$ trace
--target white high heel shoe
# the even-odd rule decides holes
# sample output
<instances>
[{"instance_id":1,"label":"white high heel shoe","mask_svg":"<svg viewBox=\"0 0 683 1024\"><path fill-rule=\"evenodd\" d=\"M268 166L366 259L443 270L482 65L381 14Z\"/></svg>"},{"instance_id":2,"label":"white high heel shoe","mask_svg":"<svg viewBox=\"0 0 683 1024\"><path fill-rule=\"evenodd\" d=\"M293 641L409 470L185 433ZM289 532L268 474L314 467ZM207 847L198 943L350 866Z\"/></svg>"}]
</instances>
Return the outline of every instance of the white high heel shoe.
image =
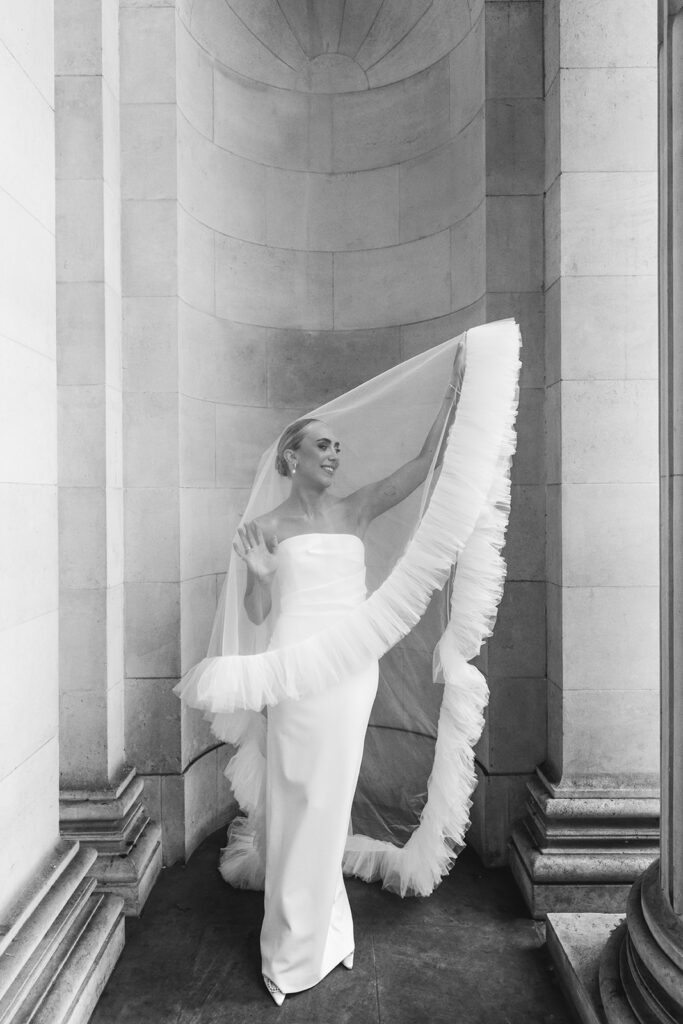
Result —
<instances>
[{"instance_id":1,"label":"white high heel shoe","mask_svg":"<svg viewBox=\"0 0 683 1024\"><path fill-rule=\"evenodd\" d=\"M354 959L354 951L353 951L345 957L342 961L343 966L349 970L353 969Z\"/></svg>"},{"instance_id":2,"label":"white high heel shoe","mask_svg":"<svg viewBox=\"0 0 683 1024\"><path fill-rule=\"evenodd\" d=\"M264 975L262 975L263 981L268 991L276 1004L276 1005L281 1006L285 999L285 995L275 984L271 979Z\"/></svg>"}]
</instances>

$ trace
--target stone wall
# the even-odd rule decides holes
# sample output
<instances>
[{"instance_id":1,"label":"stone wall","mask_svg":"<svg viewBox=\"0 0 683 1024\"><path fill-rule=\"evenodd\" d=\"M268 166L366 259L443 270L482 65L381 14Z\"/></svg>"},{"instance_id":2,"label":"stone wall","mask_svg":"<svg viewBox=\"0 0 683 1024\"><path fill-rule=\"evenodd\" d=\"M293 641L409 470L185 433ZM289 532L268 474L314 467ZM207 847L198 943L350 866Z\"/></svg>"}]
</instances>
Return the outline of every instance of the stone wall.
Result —
<instances>
[{"instance_id":1,"label":"stone wall","mask_svg":"<svg viewBox=\"0 0 683 1024\"><path fill-rule=\"evenodd\" d=\"M53 35L52 4L44 4L39 12L29 5L11 5L0 18L0 135L3 141L0 153L0 350L0 530L3 540L0 552L0 669L2 673L3 712L0 718L0 819L3 823L0 864L3 883L0 904L0 932L5 932L6 914L58 839L58 677L57 453L56 442L57 406L55 330L55 201Z\"/></svg>"},{"instance_id":2,"label":"stone wall","mask_svg":"<svg viewBox=\"0 0 683 1024\"><path fill-rule=\"evenodd\" d=\"M377 3L340 21L343 9L298 23L295 5L269 5L263 18L244 4L203 1L171 7L125 2L121 9L124 229L123 242L126 531L126 689L127 751L146 778L148 799L164 821L167 858L180 855L232 808L221 776L226 752L217 751L202 717L181 707L170 691L175 679L203 655L234 529L260 453L283 425L305 411L409 356L485 319L486 264L484 4L435 4L380 11Z\"/></svg>"}]
</instances>

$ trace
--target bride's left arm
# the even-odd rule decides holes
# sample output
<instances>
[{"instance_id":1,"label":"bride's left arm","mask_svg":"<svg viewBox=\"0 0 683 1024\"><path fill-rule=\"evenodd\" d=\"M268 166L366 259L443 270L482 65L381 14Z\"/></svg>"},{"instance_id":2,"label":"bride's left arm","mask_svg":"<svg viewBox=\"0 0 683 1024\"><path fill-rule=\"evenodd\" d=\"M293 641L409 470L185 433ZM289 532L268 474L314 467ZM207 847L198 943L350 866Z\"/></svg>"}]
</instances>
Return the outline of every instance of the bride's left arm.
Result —
<instances>
[{"instance_id":1,"label":"bride's left arm","mask_svg":"<svg viewBox=\"0 0 683 1024\"><path fill-rule=\"evenodd\" d=\"M465 368L465 347L463 343L457 349L450 380L437 415L417 456L383 479L367 485L350 495L348 500L355 504L359 521L367 523L402 501L416 489L426 478L449 421L454 414Z\"/></svg>"}]
</instances>

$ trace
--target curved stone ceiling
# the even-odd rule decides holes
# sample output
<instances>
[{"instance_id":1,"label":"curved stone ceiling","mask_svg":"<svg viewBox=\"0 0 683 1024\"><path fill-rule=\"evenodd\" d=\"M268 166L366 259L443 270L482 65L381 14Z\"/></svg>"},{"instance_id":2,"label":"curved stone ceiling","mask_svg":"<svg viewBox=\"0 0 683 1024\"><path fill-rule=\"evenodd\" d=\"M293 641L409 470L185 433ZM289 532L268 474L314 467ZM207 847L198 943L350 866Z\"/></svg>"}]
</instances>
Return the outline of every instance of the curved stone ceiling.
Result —
<instances>
[{"instance_id":1,"label":"curved stone ceiling","mask_svg":"<svg viewBox=\"0 0 683 1024\"><path fill-rule=\"evenodd\" d=\"M481 15L484 0L195 0L190 9L190 29L196 40L222 65L246 77L273 86L312 92L341 92L358 91L400 81L434 64L458 45Z\"/></svg>"}]
</instances>

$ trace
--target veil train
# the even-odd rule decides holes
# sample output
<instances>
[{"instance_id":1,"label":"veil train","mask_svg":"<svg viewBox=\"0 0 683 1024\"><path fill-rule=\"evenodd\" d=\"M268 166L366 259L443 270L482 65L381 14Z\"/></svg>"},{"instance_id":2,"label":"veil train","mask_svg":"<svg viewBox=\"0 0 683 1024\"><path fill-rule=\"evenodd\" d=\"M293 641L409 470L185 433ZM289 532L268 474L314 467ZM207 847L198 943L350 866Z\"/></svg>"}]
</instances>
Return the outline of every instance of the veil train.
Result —
<instances>
[{"instance_id":1,"label":"veil train","mask_svg":"<svg viewBox=\"0 0 683 1024\"><path fill-rule=\"evenodd\" d=\"M230 826L220 872L232 885L262 888L266 707L285 698L298 698L341 683L370 659L382 658L378 698L371 720L354 816L373 835L350 829L344 860L344 872L382 883L402 895L428 895L448 871L464 842L475 777L473 748L481 733L489 691L482 673L470 663L492 631L506 576L502 552L510 509L510 466L515 447L520 335L513 319L478 327L413 358L308 414L331 424L343 442L343 471L339 482L345 493L385 475L418 450L439 402L458 344L466 343L466 369L456 412L445 442L440 466L435 464L422 490L374 522L365 543L371 596L331 626L295 645L267 651L269 629L251 625L242 606L244 567L240 559L232 557L206 657L183 677L175 690L185 701L209 715L215 735L238 748L225 771L243 813ZM282 502L288 485L274 470L274 445L263 455L243 518L247 521ZM414 766L414 777L397 785L391 774L403 764Z\"/></svg>"}]
</instances>

